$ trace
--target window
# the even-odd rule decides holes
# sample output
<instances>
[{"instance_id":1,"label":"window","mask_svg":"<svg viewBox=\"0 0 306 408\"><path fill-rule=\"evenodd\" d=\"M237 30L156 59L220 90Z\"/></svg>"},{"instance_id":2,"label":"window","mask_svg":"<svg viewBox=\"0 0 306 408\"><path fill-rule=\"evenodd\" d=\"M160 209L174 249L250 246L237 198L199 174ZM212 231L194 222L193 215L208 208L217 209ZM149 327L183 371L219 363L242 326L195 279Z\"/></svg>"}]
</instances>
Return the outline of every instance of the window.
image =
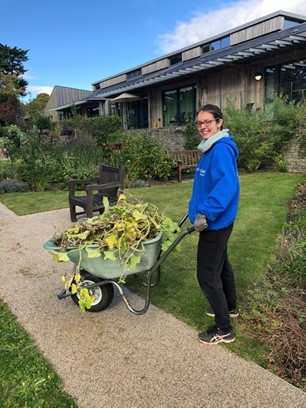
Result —
<instances>
[{"instance_id":1,"label":"window","mask_svg":"<svg viewBox=\"0 0 306 408\"><path fill-rule=\"evenodd\" d=\"M299 24L298 22L291 20L289 20L285 18L284 23L284 29L286 29L291 28Z\"/></svg>"},{"instance_id":2,"label":"window","mask_svg":"<svg viewBox=\"0 0 306 408\"><path fill-rule=\"evenodd\" d=\"M181 54L178 54L174 55L169 58L170 62L170 65L174 65L181 62L182 60L182 56Z\"/></svg>"},{"instance_id":3,"label":"window","mask_svg":"<svg viewBox=\"0 0 306 408\"><path fill-rule=\"evenodd\" d=\"M142 73L141 69L137 69L137 70L132 71L128 73L127 74L127 78L128 80L134 78L138 77L142 75Z\"/></svg>"},{"instance_id":4,"label":"window","mask_svg":"<svg viewBox=\"0 0 306 408\"><path fill-rule=\"evenodd\" d=\"M280 96L287 96L291 100L299 101L306 97L306 58L299 60L289 62L279 65L266 68L266 82L265 97L267 102L270 100L274 93Z\"/></svg>"},{"instance_id":5,"label":"window","mask_svg":"<svg viewBox=\"0 0 306 408\"><path fill-rule=\"evenodd\" d=\"M191 86L164 91L163 96L163 125L167 127L173 125L183 125L188 117L194 119L195 113L196 87L193 85Z\"/></svg>"},{"instance_id":6,"label":"window","mask_svg":"<svg viewBox=\"0 0 306 408\"><path fill-rule=\"evenodd\" d=\"M205 44L202 46L203 54L212 51L230 46L230 37L228 36L226 37L224 37L213 42L208 44Z\"/></svg>"},{"instance_id":7,"label":"window","mask_svg":"<svg viewBox=\"0 0 306 408\"><path fill-rule=\"evenodd\" d=\"M139 129L148 128L148 96L143 96L140 100L128 102L125 107L121 103L111 104L111 115L117 115L122 117L123 113L123 109L126 109L127 115L128 129Z\"/></svg>"}]
</instances>

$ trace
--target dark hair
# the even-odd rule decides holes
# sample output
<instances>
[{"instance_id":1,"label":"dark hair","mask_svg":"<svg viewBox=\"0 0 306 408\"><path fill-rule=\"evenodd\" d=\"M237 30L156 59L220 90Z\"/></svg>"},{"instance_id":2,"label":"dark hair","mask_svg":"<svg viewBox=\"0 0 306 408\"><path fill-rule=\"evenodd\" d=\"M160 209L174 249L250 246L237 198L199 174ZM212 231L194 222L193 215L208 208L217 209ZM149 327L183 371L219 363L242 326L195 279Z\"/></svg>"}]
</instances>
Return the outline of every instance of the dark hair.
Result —
<instances>
[{"instance_id":1,"label":"dark hair","mask_svg":"<svg viewBox=\"0 0 306 408\"><path fill-rule=\"evenodd\" d=\"M196 116L201 112L208 112L212 114L217 122L220 120L218 119L223 119L223 115L221 110L218 106L211 104L207 104L200 107L196 114ZM221 130L223 127L224 126L221 126Z\"/></svg>"}]
</instances>

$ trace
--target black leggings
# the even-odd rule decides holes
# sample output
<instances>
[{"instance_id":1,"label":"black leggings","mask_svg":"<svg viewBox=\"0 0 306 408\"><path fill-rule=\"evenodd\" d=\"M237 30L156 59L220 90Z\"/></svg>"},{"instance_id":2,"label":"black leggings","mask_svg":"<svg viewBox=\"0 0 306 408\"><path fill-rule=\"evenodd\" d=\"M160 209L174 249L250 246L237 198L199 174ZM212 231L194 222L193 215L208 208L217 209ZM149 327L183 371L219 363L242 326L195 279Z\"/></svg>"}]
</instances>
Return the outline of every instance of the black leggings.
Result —
<instances>
[{"instance_id":1,"label":"black leggings","mask_svg":"<svg viewBox=\"0 0 306 408\"><path fill-rule=\"evenodd\" d=\"M233 224L225 229L217 230L204 230L199 236L197 258L197 276L199 284L210 305L214 311L215 315L215 322L218 328L225 330L231 329L229 311L236 307L236 288L233 270L228 259L227 250L227 244L233 228Z\"/></svg>"}]
</instances>

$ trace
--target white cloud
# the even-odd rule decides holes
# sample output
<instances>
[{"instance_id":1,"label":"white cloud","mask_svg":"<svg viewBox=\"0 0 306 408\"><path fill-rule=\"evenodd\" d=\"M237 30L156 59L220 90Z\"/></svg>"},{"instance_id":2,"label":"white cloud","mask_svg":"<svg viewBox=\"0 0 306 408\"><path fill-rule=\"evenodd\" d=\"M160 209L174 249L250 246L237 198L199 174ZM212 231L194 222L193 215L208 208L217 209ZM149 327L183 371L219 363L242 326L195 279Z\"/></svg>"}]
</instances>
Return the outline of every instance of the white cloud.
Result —
<instances>
[{"instance_id":1,"label":"white cloud","mask_svg":"<svg viewBox=\"0 0 306 408\"><path fill-rule=\"evenodd\" d=\"M253 0L249 1L239 1L210 12L205 11L199 13L189 21L185 22L178 22L174 30L159 36L157 40L158 46L162 53L169 53L177 50L191 44L205 40L205 39L221 33L238 26L279 10L284 10L288 12L299 14L306 16L306 4L305 0L291 0L289 3L288 0Z\"/></svg>"},{"instance_id":2,"label":"white cloud","mask_svg":"<svg viewBox=\"0 0 306 408\"><path fill-rule=\"evenodd\" d=\"M46 93L49 95L50 95L53 89L53 87L47 86L34 86L28 85L26 89L27 93L27 95L21 98L21 102L26 103L27 103L36 98L37 95L41 93Z\"/></svg>"},{"instance_id":3,"label":"white cloud","mask_svg":"<svg viewBox=\"0 0 306 408\"><path fill-rule=\"evenodd\" d=\"M30 94L35 93L36 95L40 93L46 93L50 95L53 89L53 87L47 86L27 86L27 92L32 93Z\"/></svg>"},{"instance_id":4,"label":"white cloud","mask_svg":"<svg viewBox=\"0 0 306 408\"><path fill-rule=\"evenodd\" d=\"M26 73L22 75L23 79L28 80L26 81L31 80L36 80L40 79L32 75L27 72Z\"/></svg>"}]
</instances>

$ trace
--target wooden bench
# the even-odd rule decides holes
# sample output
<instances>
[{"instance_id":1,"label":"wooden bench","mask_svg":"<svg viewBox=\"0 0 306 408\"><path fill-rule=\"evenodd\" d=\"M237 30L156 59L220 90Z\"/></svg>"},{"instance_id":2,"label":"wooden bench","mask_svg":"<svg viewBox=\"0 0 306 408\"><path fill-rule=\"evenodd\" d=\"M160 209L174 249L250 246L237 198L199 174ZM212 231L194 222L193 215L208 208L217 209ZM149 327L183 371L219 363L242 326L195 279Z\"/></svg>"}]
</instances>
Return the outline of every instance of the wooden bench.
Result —
<instances>
[{"instance_id":1,"label":"wooden bench","mask_svg":"<svg viewBox=\"0 0 306 408\"><path fill-rule=\"evenodd\" d=\"M201 152L199 150L195 149L193 150L185 150L171 151L167 151L168 156L172 159L173 163L173 168L175 168L178 172L178 182L182 182L182 170L185 169L195 169L199 160L201 156Z\"/></svg>"},{"instance_id":2,"label":"wooden bench","mask_svg":"<svg viewBox=\"0 0 306 408\"><path fill-rule=\"evenodd\" d=\"M104 209L103 202L103 197L108 197L110 204L116 203L117 201L119 190L123 190L124 184L125 169L122 167L119 168L105 165L99 165L99 172L98 176L86 179L73 179L68 181L69 189L69 204L71 221L73 222L77 221L77 216L84 214L89 218L93 217L93 213L96 211L102 213ZM82 207L81 211L76 210L77 207Z\"/></svg>"}]
</instances>

